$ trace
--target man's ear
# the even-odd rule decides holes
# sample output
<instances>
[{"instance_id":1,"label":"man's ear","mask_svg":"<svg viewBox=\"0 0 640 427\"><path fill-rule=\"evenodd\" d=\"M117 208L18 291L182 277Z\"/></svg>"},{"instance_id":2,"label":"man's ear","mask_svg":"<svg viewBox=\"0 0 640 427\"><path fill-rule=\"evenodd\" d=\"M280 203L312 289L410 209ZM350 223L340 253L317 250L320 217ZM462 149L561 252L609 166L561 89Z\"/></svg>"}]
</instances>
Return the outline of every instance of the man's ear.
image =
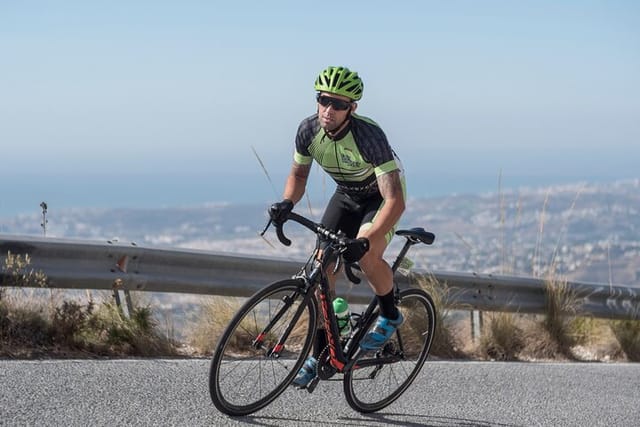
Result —
<instances>
[{"instance_id":1,"label":"man's ear","mask_svg":"<svg viewBox=\"0 0 640 427\"><path fill-rule=\"evenodd\" d=\"M355 112L358 106L359 105L355 102L354 101L351 105L351 111L352 113Z\"/></svg>"}]
</instances>

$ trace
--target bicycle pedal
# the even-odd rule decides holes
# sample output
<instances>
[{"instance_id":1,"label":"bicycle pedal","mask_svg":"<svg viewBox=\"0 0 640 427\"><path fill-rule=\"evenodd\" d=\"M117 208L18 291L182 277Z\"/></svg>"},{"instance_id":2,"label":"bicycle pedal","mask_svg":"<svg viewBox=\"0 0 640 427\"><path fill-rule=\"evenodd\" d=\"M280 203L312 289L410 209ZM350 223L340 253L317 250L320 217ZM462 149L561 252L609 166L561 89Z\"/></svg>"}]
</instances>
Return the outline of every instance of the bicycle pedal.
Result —
<instances>
[{"instance_id":1,"label":"bicycle pedal","mask_svg":"<svg viewBox=\"0 0 640 427\"><path fill-rule=\"evenodd\" d=\"M306 390L310 393L312 393L314 391L318 384L320 380L320 378L316 376L317 377L314 377L306 387Z\"/></svg>"}]
</instances>

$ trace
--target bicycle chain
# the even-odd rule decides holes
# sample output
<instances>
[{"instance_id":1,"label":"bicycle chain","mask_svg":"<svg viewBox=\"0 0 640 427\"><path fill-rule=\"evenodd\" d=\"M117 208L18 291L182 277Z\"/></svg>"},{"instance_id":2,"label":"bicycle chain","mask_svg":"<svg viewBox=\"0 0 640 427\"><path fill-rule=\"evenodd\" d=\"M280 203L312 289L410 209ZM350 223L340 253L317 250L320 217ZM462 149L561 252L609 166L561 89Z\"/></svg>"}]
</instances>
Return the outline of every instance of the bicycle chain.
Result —
<instances>
[{"instance_id":1,"label":"bicycle chain","mask_svg":"<svg viewBox=\"0 0 640 427\"><path fill-rule=\"evenodd\" d=\"M322 380L327 380L334 376L337 372L337 369L330 364L329 345L327 345L320 353L318 357L318 365L317 376Z\"/></svg>"}]
</instances>

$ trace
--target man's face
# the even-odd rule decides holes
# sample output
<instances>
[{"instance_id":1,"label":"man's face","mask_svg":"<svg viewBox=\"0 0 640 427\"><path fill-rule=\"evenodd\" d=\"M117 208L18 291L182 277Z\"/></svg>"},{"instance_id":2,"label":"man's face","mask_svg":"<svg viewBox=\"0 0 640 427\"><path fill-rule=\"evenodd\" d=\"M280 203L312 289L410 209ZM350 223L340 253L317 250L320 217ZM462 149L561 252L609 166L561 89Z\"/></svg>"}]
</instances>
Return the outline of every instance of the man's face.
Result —
<instances>
[{"instance_id":1,"label":"man's face","mask_svg":"<svg viewBox=\"0 0 640 427\"><path fill-rule=\"evenodd\" d=\"M325 130L329 132L334 131L344 123L350 111L355 111L356 104L351 101L350 98L344 96L323 92L321 92L318 97L318 118L320 122L320 126Z\"/></svg>"}]
</instances>

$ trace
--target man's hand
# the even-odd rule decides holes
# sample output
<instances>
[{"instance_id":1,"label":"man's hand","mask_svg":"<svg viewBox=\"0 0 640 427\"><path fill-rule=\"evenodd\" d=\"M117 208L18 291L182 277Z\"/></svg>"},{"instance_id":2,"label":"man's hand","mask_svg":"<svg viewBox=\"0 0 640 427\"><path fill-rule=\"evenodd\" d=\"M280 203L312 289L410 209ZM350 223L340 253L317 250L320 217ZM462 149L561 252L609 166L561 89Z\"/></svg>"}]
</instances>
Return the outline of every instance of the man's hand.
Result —
<instances>
[{"instance_id":1,"label":"man's hand","mask_svg":"<svg viewBox=\"0 0 640 427\"><path fill-rule=\"evenodd\" d=\"M366 238L358 238L351 241L347 243L345 251L343 253L343 258L346 263L354 263L360 260L366 253L369 249L369 240Z\"/></svg>"},{"instance_id":2,"label":"man's hand","mask_svg":"<svg viewBox=\"0 0 640 427\"><path fill-rule=\"evenodd\" d=\"M273 222L277 225L283 224L288 218L288 214L292 211L294 205L292 201L288 199L285 199L279 202L272 204L268 211L270 217Z\"/></svg>"}]
</instances>

